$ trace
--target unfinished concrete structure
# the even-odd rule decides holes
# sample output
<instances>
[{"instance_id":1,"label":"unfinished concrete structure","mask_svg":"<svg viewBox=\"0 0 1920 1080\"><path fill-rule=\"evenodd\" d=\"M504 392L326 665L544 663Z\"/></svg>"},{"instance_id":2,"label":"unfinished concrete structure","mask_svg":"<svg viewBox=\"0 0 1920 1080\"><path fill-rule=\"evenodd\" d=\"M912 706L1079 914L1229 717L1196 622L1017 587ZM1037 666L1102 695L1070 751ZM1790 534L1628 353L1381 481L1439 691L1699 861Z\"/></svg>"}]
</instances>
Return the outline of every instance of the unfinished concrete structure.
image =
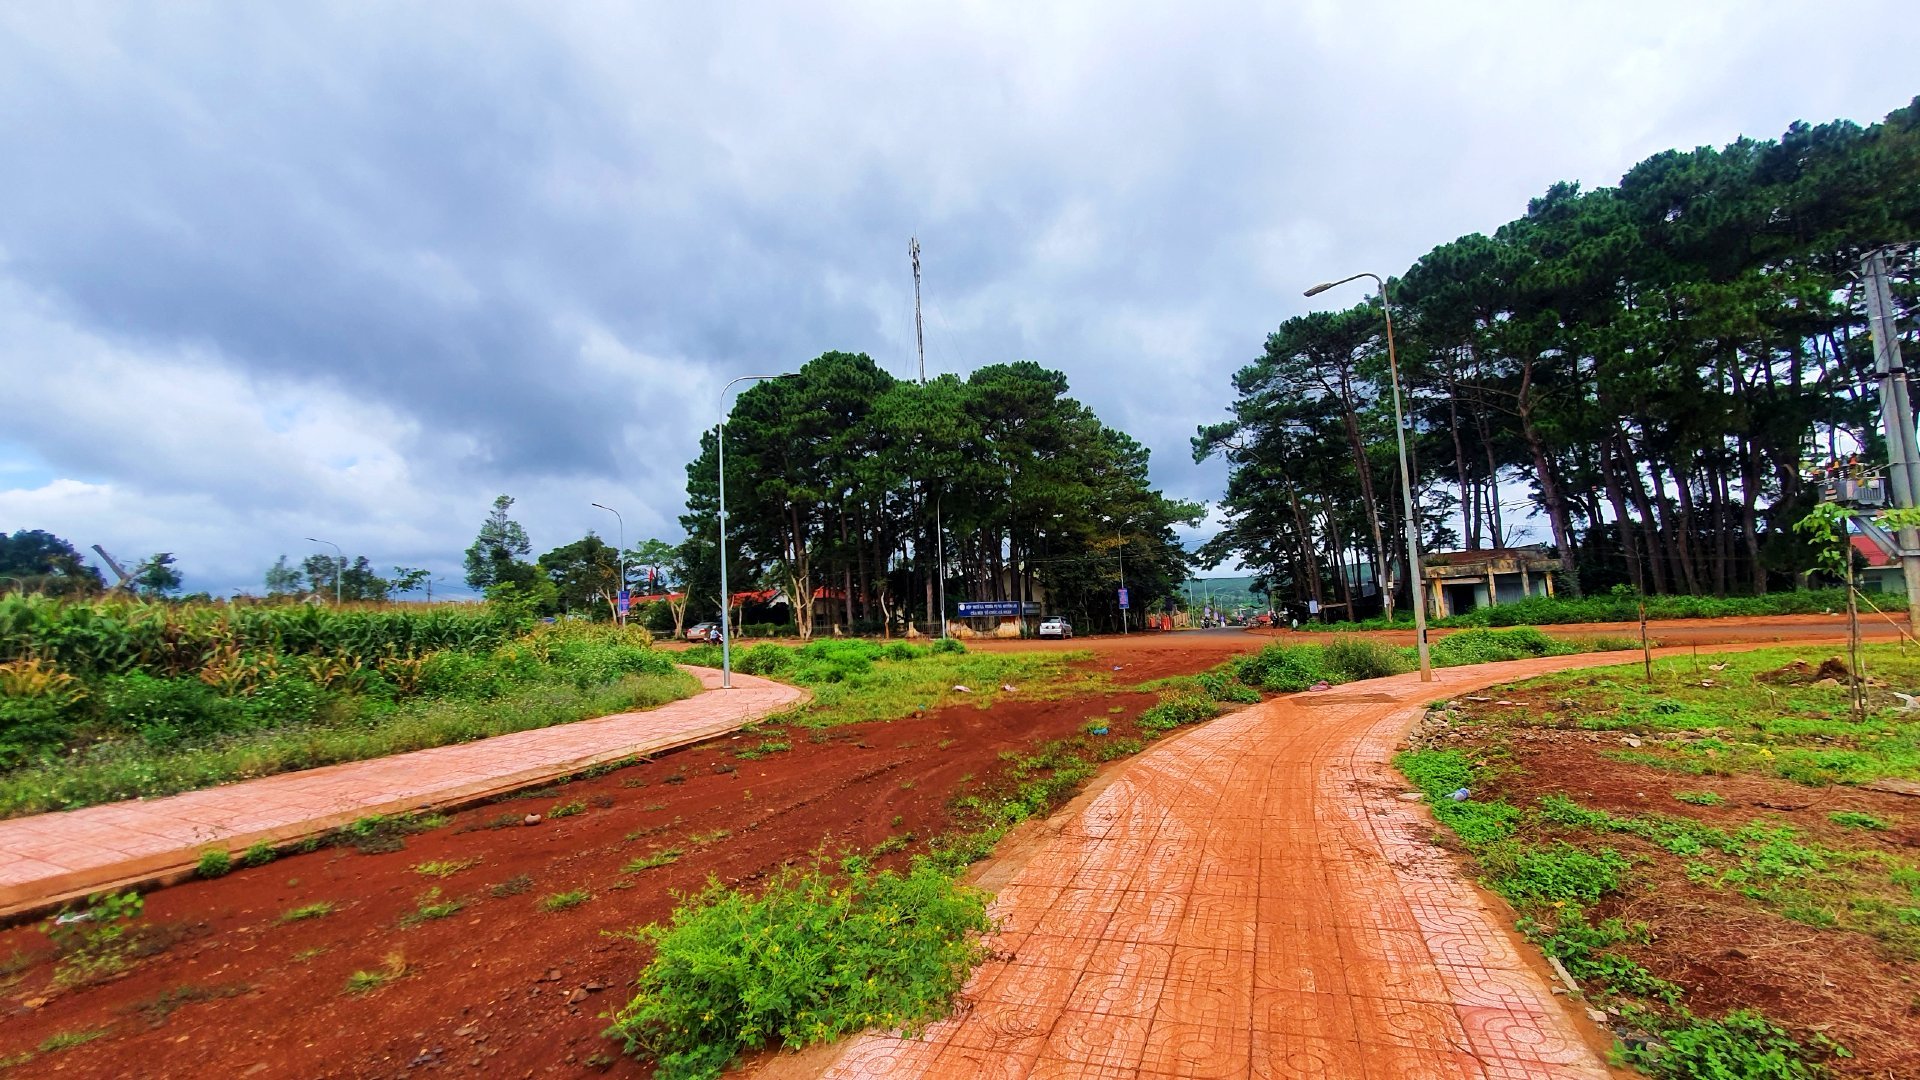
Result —
<instances>
[{"instance_id":1,"label":"unfinished concrete structure","mask_svg":"<svg viewBox=\"0 0 1920 1080\"><path fill-rule=\"evenodd\" d=\"M1510 603L1532 596L1554 596L1553 575L1561 569L1561 561L1548 555L1543 544L1523 547L1428 553L1422 571L1427 586L1429 613L1435 618L1467 612L1479 607Z\"/></svg>"}]
</instances>

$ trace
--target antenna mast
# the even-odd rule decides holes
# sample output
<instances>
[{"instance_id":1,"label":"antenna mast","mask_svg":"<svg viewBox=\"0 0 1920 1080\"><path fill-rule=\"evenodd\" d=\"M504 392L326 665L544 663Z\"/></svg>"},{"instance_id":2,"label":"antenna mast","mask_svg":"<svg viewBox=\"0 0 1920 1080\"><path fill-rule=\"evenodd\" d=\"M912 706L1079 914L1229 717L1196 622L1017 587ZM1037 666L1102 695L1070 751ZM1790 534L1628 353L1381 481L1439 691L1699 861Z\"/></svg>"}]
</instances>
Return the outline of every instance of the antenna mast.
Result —
<instances>
[{"instance_id":1,"label":"antenna mast","mask_svg":"<svg viewBox=\"0 0 1920 1080\"><path fill-rule=\"evenodd\" d=\"M919 382L925 384L925 358L923 320L921 310L921 277L920 248L916 237L911 237L909 245L909 251L914 279L916 335L919 363Z\"/></svg>"}]
</instances>

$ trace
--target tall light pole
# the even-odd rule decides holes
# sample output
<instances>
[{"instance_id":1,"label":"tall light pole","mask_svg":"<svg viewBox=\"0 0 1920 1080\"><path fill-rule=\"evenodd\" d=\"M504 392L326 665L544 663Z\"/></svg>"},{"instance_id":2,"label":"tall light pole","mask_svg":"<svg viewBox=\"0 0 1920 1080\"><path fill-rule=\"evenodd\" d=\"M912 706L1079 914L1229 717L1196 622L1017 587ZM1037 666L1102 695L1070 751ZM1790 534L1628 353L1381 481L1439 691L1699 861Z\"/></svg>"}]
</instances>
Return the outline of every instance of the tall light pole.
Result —
<instances>
[{"instance_id":1,"label":"tall light pole","mask_svg":"<svg viewBox=\"0 0 1920 1080\"><path fill-rule=\"evenodd\" d=\"M1116 535L1117 553L1119 569L1120 589L1121 596L1125 598L1126 586L1124 574L1124 540L1117 530ZM1128 635L1127 604L1121 604L1119 611L1123 635Z\"/></svg>"},{"instance_id":2,"label":"tall light pole","mask_svg":"<svg viewBox=\"0 0 1920 1080\"><path fill-rule=\"evenodd\" d=\"M717 516L720 577L720 602L723 657L723 689L731 689L729 608L730 602L725 551L725 537L727 528L725 503L724 434L726 418L726 396L733 386L741 382L770 380L797 377L796 372L776 375L752 375L735 378L723 386L720 396L719 418L716 427L716 448L718 463L718 511ZM791 603L812 602L809 597L789 597Z\"/></svg>"},{"instance_id":3,"label":"tall light pole","mask_svg":"<svg viewBox=\"0 0 1920 1080\"><path fill-rule=\"evenodd\" d=\"M336 606L341 605L341 571L345 564L344 551L337 544L330 541L310 537L306 539L310 542L327 544L335 547L338 554L338 560L335 564Z\"/></svg>"},{"instance_id":4,"label":"tall light pole","mask_svg":"<svg viewBox=\"0 0 1920 1080\"><path fill-rule=\"evenodd\" d=\"M1336 281L1317 284L1303 293L1310 297L1342 284L1365 277L1375 281L1381 298L1385 320L1400 472L1406 520L1408 569L1416 626L1418 661L1421 681L1433 681L1425 612L1425 589L1419 554L1418 523L1411 484L1400 388L1392 326L1391 307L1385 283L1378 275L1363 272Z\"/></svg>"},{"instance_id":5,"label":"tall light pole","mask_svg":"<svg viewBox=\"0 0 1920 1080\"><path fill-rule=\"evenodd\" d=\"M614 514L618 523L619 546L617 547L618 581L616 592L616 621L623 627L626 623L626 613L619 608L619 597L627 591L627 581L624 571L624 521L618 511L594 501L591 506L602 509Z\"/></svg>"}]
</instances>

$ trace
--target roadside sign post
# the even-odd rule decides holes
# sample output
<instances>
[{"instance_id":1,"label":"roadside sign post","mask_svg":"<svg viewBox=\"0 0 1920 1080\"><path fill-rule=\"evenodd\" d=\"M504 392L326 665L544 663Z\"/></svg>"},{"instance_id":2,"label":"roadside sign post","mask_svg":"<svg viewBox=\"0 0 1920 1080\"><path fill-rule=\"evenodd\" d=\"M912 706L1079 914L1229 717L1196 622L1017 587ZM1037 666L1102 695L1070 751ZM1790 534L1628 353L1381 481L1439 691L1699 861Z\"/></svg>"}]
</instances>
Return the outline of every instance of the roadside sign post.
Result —
<instances>
[{"instance_id":1,"label":"roadside sign post","mask_svg":"<svg viewBox=\"0 0 1920 1080\"><path fill-rule=\"evenodd\" d=\"M620 621L624 624L628 617L631 605L631 592L624 588L619 591L617 599L617 608Z\"/></svg>"}]
</instances>

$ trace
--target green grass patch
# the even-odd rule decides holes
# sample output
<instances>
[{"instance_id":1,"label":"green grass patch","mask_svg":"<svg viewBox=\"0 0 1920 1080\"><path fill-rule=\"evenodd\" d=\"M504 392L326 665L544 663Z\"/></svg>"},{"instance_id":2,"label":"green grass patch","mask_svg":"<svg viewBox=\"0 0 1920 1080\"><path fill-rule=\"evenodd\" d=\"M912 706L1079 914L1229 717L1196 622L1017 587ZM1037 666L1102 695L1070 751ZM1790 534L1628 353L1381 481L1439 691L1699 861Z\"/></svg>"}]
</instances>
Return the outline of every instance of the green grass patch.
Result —
<instances>
[{"instance_id":1,"label":"green grass patch","mask_svg":"<svg viewBox=\"0 0 1920 1080\"><path fill-rule=\"evenodd\" d=\"M699 681L677 669L657 673L627 674L579 685L570 674L558 670L525 682L505 681L496 697L411 698L398 701L341 694L330 707L312 709L310 719L258 728L242 727L194 740L157 745L139 737L107 737L75 747L70 754L54 758L34 758L0 774L0 818L194 790L236 780L395 754L656 706L697 693Z\"/></svg>"},{"instance_id":2,"label":"green grass patch","mask_svg":"<svg viewBox=\"0 0 1920 1080\"><path fill-rule=\"evenodd\" d=\"M337 910L336 905L329 901L320 901L292 908L282 914L279 919L282 924L310 920L326 916Z\"/></svg>"},{"instance_id":3,"label":"green grass patch","mask_svg":"<svg viewBox=\"0 0 1920 1080\"><path fill-rule=\"evenodd\" d=\"M532 888L532 880L528 875L520 874L505 880L490 887L489 891L490 895L497 899L502 899L512 896L524 894Z\"/></svg>"},{"instance_id":4,"label":"green grass patch","mask_svg":"<svg viewBox=\"0 0 1920 1080\"><path fill-rule=\"evenodd\" d=\"M577 889L547 895L538 902L542 910L549 913L555 913L572 909L581 905L592 899L592 894L587 889Z\"/></svg>"},{"instance_id":5,"label":"green grass patch","mask_svg":"<svg viewBox=\"0 0 1920 1080\"><path fill-rule=\"evenodd\" d=\"M824 639L798 646L764 643L736 652L736 667L743 672L775 678L810 689L815 700L794 714L794 722L809 729L895 719L964 701L985 708L1005 693L1000 687L1011 684L1022 698L1052 698L1105 684L1104 676L1069 671L1070 665L1091 655L1084 652L969 652L957 640L945 645L877 642L859 639ZM719 650L712 646L696 646L680 655L684 663L719 667ZM955 686L966 686L970 692L954 691Z\"/></svg>"},{"instance_id":6,"label":"green grass patch","mask_svg":"<svg viewBox=\"0 0 1920 1080\"><path fill-rule=\"evenodd\" d=\"M910 873L874 872L854 862L842 870L786 871L757 896L726 889L715 882L676 910L669 925L642 928L629 935L654 949L654 957L637 979L638 994L617 1013L608 1034L623 1039L628 1052L653 1061L662 1080L700 1080L716 1076L743 1051L769 1045L796 1049L870 1027L918 1029L942 1014L983 951L977 937L989 929L983 894L955 883L953 877L922 860Z\"/></svg>"},{"instance_id":7,"label":"green grass patch","mask_svg":"<svg viewBox=\"0 0 1920 1080\"><path fill-rule=\"evenodd\" d=\"M416 864L411 868L416 874L437 879L445 879L479 864L481 860L477 857L463 860L435 860Z\"/></svg>"},{"instance_id":8,"label":"green grass patch","mask_svg":"<svg viewBox=\"0 0 1920 1080\"><path fill-rule=\"evenodd\" d=\"M669 848L633 859L622 867L622 873L639 873L669 865L683 857L684 850L676 848Z\"/></svg>"},{"instance_id":9,"label":"green grass patch","mask_svg":"<svg viewBox=\"0 0 1920 1080\"><path fill-rule=\"evenodd\" d=\"M106 1035L110 1029L103 1027L56 1033L46 1038L37 1047L38 1052L44 1054L55 1053L89 1043Z\"/></svg>"},{"instance_id":10,"label":"green grass patch","mask_svg":"<svg viewBox=\"0 0 1920 1080\"><path fill-rule=\"evenodd\" d=\"M197 876L208 879L222 877L229 873L233 867L233 860L230 854L224 849L215 848L204 851L199 858L195 868Z\"/></svg>"},{"instance_id":11,"label":"green grass patch","mask_svg":"<svg viewBox=\"0 0 1920 1080\"><path fill-rule=\"evenodd\" d=\"M441 899L441 891L437 886L429 890L419 898L416 909L401 917L399 924L402 928L411 928L427 922L447 918L463 909L465 902L457 899Z\"/></svg>"},{"instance_id":12,"label":"green grass patch","mask_svg":"<svg viewBox=\"0 0 1920 1080\"><path fill-rule=\"evenodd\" d=\"M1889 822L1868 813L1852 811L1841 811L1829 814L1829 820L1835 824L1843 827L1877 831L1884 831L1890 828Z\"/></svg>"}]
</instances>

